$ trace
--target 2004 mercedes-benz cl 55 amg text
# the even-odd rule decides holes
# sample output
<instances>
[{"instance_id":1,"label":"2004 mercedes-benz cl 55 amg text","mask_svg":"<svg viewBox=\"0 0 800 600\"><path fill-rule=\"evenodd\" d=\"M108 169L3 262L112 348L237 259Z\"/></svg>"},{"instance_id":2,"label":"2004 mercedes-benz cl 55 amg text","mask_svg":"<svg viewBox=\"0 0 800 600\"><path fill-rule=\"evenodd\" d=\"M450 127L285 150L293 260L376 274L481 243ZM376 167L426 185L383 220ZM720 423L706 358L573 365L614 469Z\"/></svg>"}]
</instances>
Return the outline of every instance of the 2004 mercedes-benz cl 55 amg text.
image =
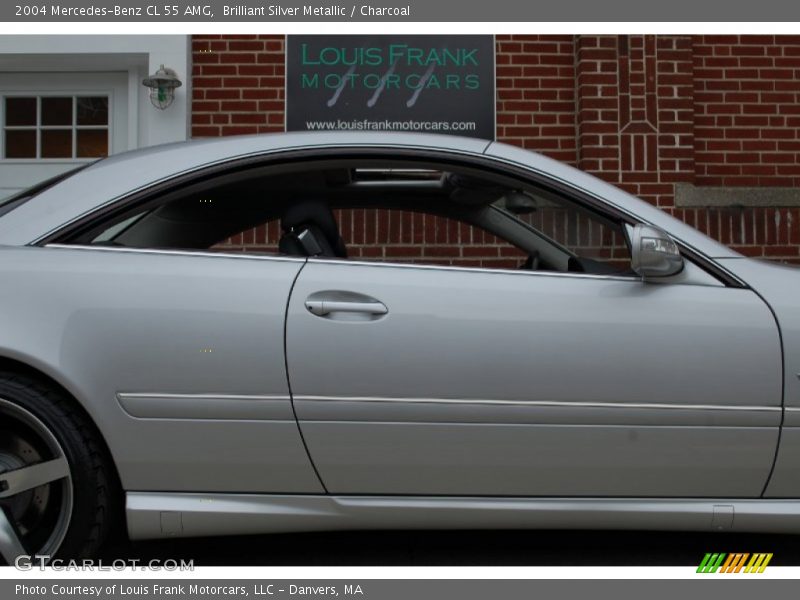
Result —
<instances>
[{"instance_id":1,"label":"2004 mercedes-benz cl 55 amg text","mask_svg":"<svg viewBox=\"0 0 800 600\"><path fill-rule=\"evenodd\" d=\"M0 209L0 553L7 562L22 554L93 555L111 526L125 522L132 538L368 528L626 528L800 532L800 274L792 268L746 259L643 201L563 164L504 144L453 137L342 133L248 136L156 147L101 160L3 201Z\"/></svg>"}]
</instances>

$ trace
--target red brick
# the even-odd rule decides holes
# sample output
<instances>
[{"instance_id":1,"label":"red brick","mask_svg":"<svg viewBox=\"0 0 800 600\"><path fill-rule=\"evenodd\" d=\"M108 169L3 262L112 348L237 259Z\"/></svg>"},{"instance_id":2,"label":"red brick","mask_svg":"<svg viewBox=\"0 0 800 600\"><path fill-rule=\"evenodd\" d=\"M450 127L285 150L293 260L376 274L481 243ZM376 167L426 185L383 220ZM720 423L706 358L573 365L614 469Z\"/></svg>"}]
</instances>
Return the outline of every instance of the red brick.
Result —
<instances>
[{"instance_id":1,"label":"red brick","mask_svg":"<svg viewBox=\"0 0 800 600\"><path fill-rule=\"evenodd\" d=\"M218 75L233 75L237 74L237 65L219 65L205 64L200 66L199 75L207 76ZM194 80L196 83L196 78Z\"/></svg>"},{"instance_id":2,"label":"red brick","mask_svg":"<svg viewBox=\"0 0 800 600\"><path fill-rule=\"evenodd\" d=\"M193 85L197 88L217 88L222 87L223 78L219 77L195 77L193 80Z\"/></svg>"},{"instance_id":3,"label":"red brick","mask_svg":"<svg viewBox=\"0 0 800 600\"><path fill-rule=\"evenodd\" d=\"M257 128L253 126L246 126L239 125L233 126L222 127L222 136L237 135L252 134L257 133Z\"/></svg>"},{"instance_id":4,"label":"red brick","mask_svg":"<svg viewBox=\"0 0 800 600\"><path fill-rule=\"evenodd\" d=\"M252 41L230 41L228 44L228 49L231 51L255 51L259 52L264 50L264 42L262 41L250 40Z\"/></svg>"},{"instance_id":5,"label":"red brick","mask_svg":"<svg viewBox=\"0 0 800 600\"><path fill-rule=\"evenodd\" d=\"M220 130L218 127L208 126L192 126L192 135L195 137L216 137L220 135Z\"/></svg>"},{"instance_id":6,"label":"red brick","mask_svg":"<svg viewBox=\"0 0 800 600\"><path fill-rule=\"evenodd\" d=\"M241 90L234 88L229 89L207 89L205 92L205 99L236 99L240 98Z\"/></svg>"},{"instance_id":7,"label":"red brick","mask_svg":"<svg viewBox=\"0 0 800 600\"><path fill-rule=\"evenodd\" d=\"M673 206L673 182L686 181L701 185L800 185L800 36L628 36L627 75L620 69L618 36L501 35L497 37L497 135L503 141L544 152L556 159L579 165L661 207ZM193 135L201 136L281 130L283 119L284 36L202 36L193 37ZM744 217L752 245L743 246L760 257L768 246L800 247L800 239L790 241L763 234L774 229L774 213L756 211L742 217L737 211L680 211L680 216L730 244L739 236L739 219ZM426 259L419 255L407 258L444 264L476 264L498 266L497 246L463 246L462 255L452 254ZM458 234L434 228L438 252L451 253L461 247L447 240ZM622 125L637 149L630 157L618 147ZM394 230L397 240L411 241L410 227ZM657 86L650 88L644 69L658 77ZM784 247L775 255L800 261L800 254L787 255ZM780 211L784 230L789 212ZM359 246L358 253L372 250L372 246Z\"/></svg>"},{"instance_id":8,"label":"red brick","mask_svg":"<svg viewBox=\"0 0 800 600\"><path fill-rule=\"evenodd\" d=\"M228 112L229 111L236 111L240 112L247 111L257 111L257 103L254 101L224 101L220 103L220 110Z\"/></svg>"},{"instance_id":9,"label":"red brick","mask_svg":"<svg viewBox=\"0 0 800 600\"><path fill-rule=\"evenodd\" d=\"M224 63L234 63L238 64L247 63L256 63L256 53L242 53L226 52L224 53L220 53L219 62Z\"/></svg>"},{"instance_id":10,"label":"red brick","mask_svg":"<svg viewBox=\"0 0 800 600\"><path fill-rule=\"evenodd\" d=\"M259 79L256 77L225 77L223 80L225 88L234 88L255 87L259 87Z\"/></svg>"}]
</instances>

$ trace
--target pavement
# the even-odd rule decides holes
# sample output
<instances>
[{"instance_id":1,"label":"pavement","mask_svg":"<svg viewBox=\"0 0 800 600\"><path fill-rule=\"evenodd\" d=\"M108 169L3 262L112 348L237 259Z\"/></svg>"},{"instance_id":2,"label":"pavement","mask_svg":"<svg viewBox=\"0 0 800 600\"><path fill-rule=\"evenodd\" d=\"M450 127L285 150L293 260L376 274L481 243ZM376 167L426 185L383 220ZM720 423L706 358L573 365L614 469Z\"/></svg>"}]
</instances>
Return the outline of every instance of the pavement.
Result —
<instances>
[{"instance_id":1,"label":"pavement","mask_svg":"<svg viewBox=\"0 0 800 600\"><path fill-rule=\"evenodd\" d=\"M119 542L106 549L104 559L135 558L144 561L155 559L192 559L197 566L477 566L697 566L706 552L770 552L774 554L771 566L800 566L800 536L755 534L605 531L492 531L382 531L284 534L232 537L164 540L132 543Z\"/></svg>"}]
</instances>

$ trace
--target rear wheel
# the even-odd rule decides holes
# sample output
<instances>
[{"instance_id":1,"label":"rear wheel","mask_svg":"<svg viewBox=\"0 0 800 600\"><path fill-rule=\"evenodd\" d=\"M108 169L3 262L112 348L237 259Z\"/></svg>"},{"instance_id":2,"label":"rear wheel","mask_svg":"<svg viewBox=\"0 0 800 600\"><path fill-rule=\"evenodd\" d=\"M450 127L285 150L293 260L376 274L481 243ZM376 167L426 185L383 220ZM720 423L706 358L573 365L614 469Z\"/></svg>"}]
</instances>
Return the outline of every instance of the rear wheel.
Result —
<instances>
[{"instance_id":1,"label":"rear wheel","mask_svg":"<svg viewBox=\"0 0 800 600\"><path fill-rule=\"evenodd\" d=\"M60 393L27 376L0 372L0 557L11 565L19 555L70 558L89 556L95 553L106 534L109 523L109 467L93 429L71 402Z\"/></svg>"}]
</instances>

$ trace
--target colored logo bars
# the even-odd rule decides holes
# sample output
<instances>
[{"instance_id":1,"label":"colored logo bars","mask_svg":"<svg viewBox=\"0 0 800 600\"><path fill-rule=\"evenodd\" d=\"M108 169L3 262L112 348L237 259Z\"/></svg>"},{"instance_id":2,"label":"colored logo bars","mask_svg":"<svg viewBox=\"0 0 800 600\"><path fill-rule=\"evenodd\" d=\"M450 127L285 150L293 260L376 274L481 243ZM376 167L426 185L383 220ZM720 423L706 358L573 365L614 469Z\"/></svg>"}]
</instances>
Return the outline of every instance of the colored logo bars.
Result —
<instances>
[{"instance_id":1,"label":"colored logo bars","mask_svg":"<svg viewBox=\"0 0 800 600\"><path fill-rule=\"evenodd\" d=\"M737 573L741 572L746 573L763 573L773 556L773 553L733 553L729 554L723 553L706 553L703 559L697 569L696 573Z\"/></svg>"}]
</instances>

